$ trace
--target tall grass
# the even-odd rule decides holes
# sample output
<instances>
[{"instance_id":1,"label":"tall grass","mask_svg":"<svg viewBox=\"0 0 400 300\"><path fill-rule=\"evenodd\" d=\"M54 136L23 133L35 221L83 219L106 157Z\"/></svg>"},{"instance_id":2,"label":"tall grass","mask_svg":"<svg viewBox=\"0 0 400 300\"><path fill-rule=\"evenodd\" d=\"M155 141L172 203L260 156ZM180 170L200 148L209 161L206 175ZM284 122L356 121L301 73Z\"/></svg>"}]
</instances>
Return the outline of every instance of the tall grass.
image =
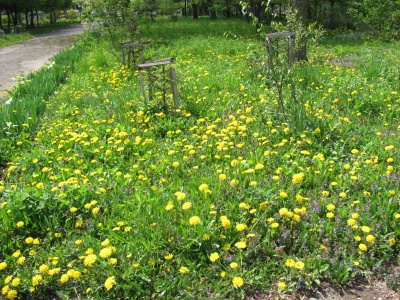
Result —
<instances>
[{"instance_id":1,"label":"tall grass","mask_svg":"<svg viewBox=\"0 0 400 300\"><path fill-rule=\"evenodd\" d=\"M399 287L398 273L390 271L398 262L400 233L399 178L398 174L399 86L396 76L398 43L376 44L361 39L354 57L355 48L344 46L337 54L329 42L310 50L309 61L296 69L296 89L302 104L301 122L296 118L285 122L276 111L276 98L261 69L250 57L250 51L263 53L263 41L249 33L252 29L245 22L220 20L212 23L183 20L181 26L166 20L159 20L143 28L138 39L153 39L153 45L145 50L145 56L153 60L175 56L178 78L180 109L173 109L172 95L168 94L166 108L160 92L155 91L155 99L147 103L143 101L136 71L121 66L121 55L103 35L95 40L86 36L85 59L77 60L68 80L47 100L46 110L36 131L24 130L11 145L5 144L10 153L0 186L2 226L0 230L0 279L6 296L39 299L49 295L64 297L96 298L241 299L255 291L269 290L276 298L307 289L324 281L343 284L365 275L387 272L388 284L395 289ZM208 32L201 34L184 35L191 25L199 30L199 24ZM174 38L167 38L169 27L174 27ZM17 277L18 285L11 284Z\"/></svg>"}]
</instances>

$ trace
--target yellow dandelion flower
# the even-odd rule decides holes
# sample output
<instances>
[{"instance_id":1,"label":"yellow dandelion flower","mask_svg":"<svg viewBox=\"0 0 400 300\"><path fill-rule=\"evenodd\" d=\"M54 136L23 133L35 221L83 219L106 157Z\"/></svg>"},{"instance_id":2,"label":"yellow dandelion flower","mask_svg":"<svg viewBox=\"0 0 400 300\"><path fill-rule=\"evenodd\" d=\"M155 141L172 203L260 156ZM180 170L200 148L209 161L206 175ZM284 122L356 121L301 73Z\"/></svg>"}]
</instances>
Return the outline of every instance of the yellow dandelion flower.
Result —
<instances>
[{"instance_id":1,"label":"yellow dandelion flower","mask_svg":"<svg viewBox=\"0 0 400 300\"><path fill-rule=\"evenodd\" d=\"M299 174L294 174L292 178L292 183L294 184L298 184L302 182L304 178L304 173L297 173Z\"/></svg>"},{"instance_id":2,"label":"yellow dandelion flower","mask_svg":"<svg viewBox=\"0 0 400 300\"><path fill-rule=\"evenodd\" d=\"M248 228L246 224L242 224L240 223L236 225L236 230L239 231L243 231L248 229L246 228Z\"/></svg>"},{"instance_id":3,"label":"yellow dandelion flower","mask_svg":"<svg viewBox=\"0 0 400 300\"><path fill-rule=\"evenodd\" d=\"M112 253L112 249L109 247L105 248L104 248L100 251L99 256L102 258L106 258L110 257Z\"/></svg>"},{"instance_id":4,"label":"yellow dandelion flower","mask_svg":"<svg viewBox=\"0 0 400 300\"><path fill-rule=\"evenodd\" d=\"M239 263L233 262L231 263L230 264L230 268L234 269L238 268L239 265L237 264Z\"/></svg>"},{"instance_id":5,"label":"yellow dandelion flower","mask_svg":"<svg viewBox=\"0 0 400 300\"><path fill-rule=\"evenodd\" d=\"M366 241L369 243L373 243L376 239L374 235L369 234L369 235L366 236Z\"/></svg>"},{"instance_id":6,"label":"yellow dandelion flower","mask_svg":"<svg viewBox=\"0 0 400 300\"><path fill-rule=\"evenodd\" d=\"M285 284L287 283L281 282L278 283L278 288L282 290L286 289L287 285Z\"/></svg>"},{"instance_id":7,"label":"yellow dandelion flower","mask_svg":"<svg viewBox=\"0 0 400 300\"><path fill-rule=\"evenodd\" d=\"M189 271L190 270L186 267L180 267L179 269L179 273L184 274L188 273Z\"/></svg>"},{"instance_id":8,"label":"yellow dandelion flower","mask_svg":"<svg viewBox=\"0 0 400 300\"><path fill-rule=\"evenodd\" d=\"M165 210L169 211L173 209L174 205L173 205L172 201L170 201L167 203L167 207L166 205Z\"/></svg>"},{"instance_id":9,"label":"yellow dandelion flower","mask_svg":"<svg viewBox=\"0 0 400 300\"><path fill-rule=\"evenodd\" d=\"M168 254L165 256L164 255L165 260L172 260L174 256L174 255L170 253Z\"/></svg>"},{"instance_id":10,"label":"yellow dandelion flower","mask_svg":"<svg viewBox=\"0 0 400 300\"><path fill-rule=\"evenodd\" d=\"M181 201L185 199L186 195L185 193L179 191L175 193L175 195L178 201Z\"/></svg>"},{"instance_id":11,"label":"yellow dandelion flower","mask_svg":"<svg viewBox=\"0 0 400 300\"><path fill-rule=\"evenodd\" d=\"M294 266L295 268L300 270L304 269L305 265L302 261L297 261Z\"/></svg>"},{"instance_id":12,"label":"yellow dandelion flower","mask_svg":"<svg viewBox=\"0 0 400 300\"><path fill-rule=\"evenodd\" d=\"M192 204L191 202L186 202L182 205L182 209L185 210L187 210L191 208Z\"/></svg>"},{"instance_id":13,"label":"yellow dandelion flower","mask_svg":"<svg viewBox=\"0 0 400 300\"><path fill-rule=\"evenodd\" d=\"M45 264L43 264L39 266L39 272L42 273L46 273L49 269L49 267Z\"/></svg>"},{"instance_id":14,"label":"yellow dandelion flower","mask_svg":"<svg viewBox=\"0 0 400 300\"><path fill-rule=\"evenodd\" d=\"M39 285L40 283L43 279L44 278L40 275L35 275L34 277L33 275L31 282L32 280L32 285L35 286Z\"/></svg>"},{"instance_id":15,"label":"yellow dandelion flower","mask_svg":"<svg viewBox=\"0 0 400 300\"><path fill-rule=\"evenodd\" d=\"M328 211L334 211L335 209L335 205L333 204L328 204L326 207Z\"/></svg>"},{"instance_id":16,"label":"yellow dandelion flower","mask_svg":"<svg viewBox=\"0 0 400 300\"><path fill-rule=\"evenodd\" d=\"M294 267L296 262L292 259L287 259L285 262L285 266L290 267Z\"/></svg>"},{"instance_id":17,"label":"yellow dandelion flower","mask_svg":"<svg viewBox=\"0 0 400 300\"><path fill-rule=\"evenodd\" d=\"M104 284L104 288L105 287L107 291L111 289L115 283L115 277L113 276L109 277L108 277L105 282Z\"/></svg>"},{"instance_id":18,"label":"yellow dandelion flower","mask_svg":"<svg viewBox=\"0 0 400 300\"><path fill-rule=\"evenodd\" d=\"M360 246L358 246L361 251L367 251L368 248L367 245L366 245L362 243L360 244L358 245Z\"/></svg>"},{"instance_id":19,"label":"yellow dandelion flower","mask_svg":"<svg viewBox=\"0 0 400 300\"><path fill-rule=\"evenodd\" d=\"M239 249L245 249L247 246L246 242L241 242L243 241L235 243L235 247Z\"/></svg>"},{"instance_id":20,"label":"yellow dandelion flower","mask_svg":"<svg viewBox=\"0 0 400 300\"><path fill-rule=\"evenodd\" d=\"M24 222L22 221L18 221L20 222L17 222L16 226L19 228L22 228L24 226Z\"/></svg>"},{"instance_id":21,"label":"yellow dandelion flower","mask_svg":"<svg viewBox=\"0 0 400 300\"><path fill-rule=\"evenodd\" d=\"M86 256L84 260L84 265L90 267L94 264L97 259L97 256L94 254L90 254Z\"/></svg>"},{"instance_id":22,"label":"yellow dandelion flower","mask_svg":"<svg viewBox=\"0 0 400 300\"><path fill-rule=\"evenodd\" d=\"M232 279L232 283L235 288L239 288L239 287L243 286L244 282L244 280L240 277L235 277Z\"/></svg>"},{"instance_id":23,"label":"yellow dandelion flower","mask_svg":"<svg viewBox=\"0 0 400 300\"><path fill-rule=\"evenodd\" d=\"M197 216L192 216L189 220L189 224L194 226L199 224L201 221L201 219Z\"/></svg>"},{"instance_id":24,"label":"yellow dandelion flower","mask_svg":"<svg viewBox=\"0 0 400 300\"><path fill-rule=\"evenodd\" d=\"M370 227L366 226L362 226L361 229L363 232L368 233L371 231Z\"/></svg>"},{"instance_id":25,"label":"yellow dandelion flower","mask_svg":"<svg viewBox=\"0 0 400 300\"><path fill-rule=\"evenodd\" d=\"M209 258L211 262L216 262L219 258L219 254L216 252L215 252L211 254Z\"/></svg>"}]
</instances>

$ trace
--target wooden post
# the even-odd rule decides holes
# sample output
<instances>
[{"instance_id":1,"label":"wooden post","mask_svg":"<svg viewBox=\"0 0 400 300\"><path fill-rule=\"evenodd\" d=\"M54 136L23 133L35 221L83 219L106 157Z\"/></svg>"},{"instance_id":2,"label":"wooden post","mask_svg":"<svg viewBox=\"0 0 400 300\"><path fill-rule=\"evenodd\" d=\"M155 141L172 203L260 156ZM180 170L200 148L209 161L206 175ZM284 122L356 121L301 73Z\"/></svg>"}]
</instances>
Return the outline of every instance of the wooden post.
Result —
<instances>
[{"instance_id":1,"label":"wooden post","mask_svg":"<svg viewBox=\"0 0 400 300\"><path fill-rule=\"evenodd\" d=\"M142 94L144 98L145 103L147 104L147 95L146 95L144 86L143 77L141 71L142 70L138 70L140 82L141 86Z\"/></svg>"},{"instance_id":2,"label":"wooden post","mask_svg":"<svg viewBox=\"0 0 400 300\"><path fill-rule=\"evenodd\" d=\"M139 74L140 82L143 96L146 102L148 98L145 91L145 88L141 71L146 70L150 78L148 86L150 101L151 99L152 91L153 85L152 87L152 82L153 78L157 81L157 75L151 73L151 67L162 67L162 80L166 79L171 82L171 88L172 86L174 104L175 108L179 108L178 94L177 83L176 85L177 78L175 68L171 67L171 73L170 77L166 74L165 69L165 65L170 64L174 64L175 62L173 58L166 58L168 59L163 59L140 64L136 66ZM164 81L162 87L163 98L165 103L166 90Z\"/></svg>"},{"instance_id":3,"label":"wooden post","mask_svg":"<svg viewBox=\"0 0 400 300\"><path fill-rule=\"evenodd\" d=\"M176 109L179 108L180 105L178 99L178 94L177 83L176 85L177 78L175 68L172 67L171 70L171 77L172 85L173 95L174 105Z\"/></svg>"}]
</instances>

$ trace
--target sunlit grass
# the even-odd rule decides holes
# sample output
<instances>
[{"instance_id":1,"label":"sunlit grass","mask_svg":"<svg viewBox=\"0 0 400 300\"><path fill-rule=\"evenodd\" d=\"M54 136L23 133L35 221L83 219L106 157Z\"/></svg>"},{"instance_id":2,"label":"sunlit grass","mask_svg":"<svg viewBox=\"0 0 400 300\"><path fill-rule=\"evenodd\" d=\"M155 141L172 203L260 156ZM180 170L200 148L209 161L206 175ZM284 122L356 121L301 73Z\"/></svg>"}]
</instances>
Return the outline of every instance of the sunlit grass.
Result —
<instances>
[{"instance_id":1,"label":"sunlit grass","mask_svg":"<svg viewBox=\"0 0 400 300\"><path fill-rule=\"evenodd\" d=\"M46 111L37 130L31 130L29 120L14 128L11 123L6 140L3 177L0 183L1 211L1 230L0 276L3 295L37 298L56 293L63 297L112 298L241 298L248 292L265 289L287 293L308 288L323 281L345 283L354 278L377 272L388 263L398 263L400 231L399 184L399 116L398 43L381 45L360 40L357 49L343 47L338 54L328 43L310 50L308 62L296 69L296 85L298 100L305 112L297 119L277 113L275 95L260 67L248 55L252 51L261 55L264 50L262 40L250 34L252 27L237 19L243 31L233 25L234 21L218 21L203 35L184 35L188 27L208 26L208 22L184 21L180 29L175 23L161 20L144 26L139 39L153 38L153 45L146 50L145 56L154 59L175 57L181 109L173 110L171 94L167 95L168 107L163 106L161 92L147 105L143 100L136 72L121 66L120 51L112 51L107 41L86 36L82 43L88 45L84 59L76 61L74 71L52 97L46 96ZM175 28L174 38L167 38L169 25ZM290 106L290 93L285 94L285 105ZM21 131L23 135L13 135L11 130ZM391 287L398 287L397 276ZM223 34L230 27L232 35Z\"/></svg>"}]
</instances>

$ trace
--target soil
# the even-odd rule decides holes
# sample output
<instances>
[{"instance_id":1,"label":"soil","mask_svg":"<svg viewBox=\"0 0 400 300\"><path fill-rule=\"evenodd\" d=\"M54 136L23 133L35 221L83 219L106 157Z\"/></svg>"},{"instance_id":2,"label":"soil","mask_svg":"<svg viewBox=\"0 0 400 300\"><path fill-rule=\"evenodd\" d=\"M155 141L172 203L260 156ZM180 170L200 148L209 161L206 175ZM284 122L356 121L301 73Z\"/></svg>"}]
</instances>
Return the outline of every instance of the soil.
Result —
<instances>
[{"instance_id":1,"label":"soil","mask_svg":"<svg viewBox=\"0 0 400 300\"><path fill-rule=\"evenodd\" d=\"M8 90L19 81L16 79L20 76L26 76L32 71L37 70L48 63L51 58L67 46L73 43L75 35L83 33L84 29L82 25L77 25L49 34L44 34L18 44L2 48L0 48L0 99L6 97ZM340 300L400 300L400 294L395 292L389 288L381 278L371 278L359 280L347 286L338 286L322 284L315 290L302 295L292 295L287 293L267 292L256 292L245 299L249 300L275 300L279 299L286 300Z\"/></svg>"},{"instance_id":2,"label":"soil","mask_svg":"<svg viewBox=\"0 0 400 300\"><path fill-rule=\"evenodd\" d=\"M256 292L252 295L246 298L246 300L400 300L400 294L394 291L387 286L383 278L375 277L370 277L372 278L359 279L345 286L338 285L324 284L324 283L317 287L313 291L309 291L302 294L300 293L295 295L283 292Z\"/></svg>"},{"instance_id":3,"label":"soil","mask_svg":"<svg viewBox=\"0 0 400 300\"><path fill-rule=\"evenodd\" d=\"M15 45L0 48L0 99L7 97L7 90L10 90L14 85L18 83L18 78L28 75L31 72L39 69L47 63L49 63L49 60L67 46L72 44L76 35L83 33L84 29L83 25L74 25L52 33L40 35Z\"/></svg>"}]
</instances>

